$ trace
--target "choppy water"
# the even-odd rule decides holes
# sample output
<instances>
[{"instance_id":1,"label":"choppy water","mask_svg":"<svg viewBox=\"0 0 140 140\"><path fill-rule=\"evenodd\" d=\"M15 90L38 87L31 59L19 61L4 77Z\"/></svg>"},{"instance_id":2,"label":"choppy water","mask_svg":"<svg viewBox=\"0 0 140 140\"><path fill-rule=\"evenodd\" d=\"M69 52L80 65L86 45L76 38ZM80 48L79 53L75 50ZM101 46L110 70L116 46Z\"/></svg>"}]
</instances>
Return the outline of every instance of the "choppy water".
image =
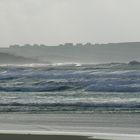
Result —
<instances>
[{"instance_id":1,"label":"choppy water","mask_svg":"<svg viewBox=\"0 0 140 140\"><path fill-rule=\"evenodd\" d=\"M89 65L68 64L60 65L0 65L0 112L22 112L33 113L31 112L42 113L40 112L46 113L55 111L60 112L87 112L91 113L96 112L135 112L140 113L140 65L136 65L116 63L111 64Z\"/></svg>"}]
</instances>

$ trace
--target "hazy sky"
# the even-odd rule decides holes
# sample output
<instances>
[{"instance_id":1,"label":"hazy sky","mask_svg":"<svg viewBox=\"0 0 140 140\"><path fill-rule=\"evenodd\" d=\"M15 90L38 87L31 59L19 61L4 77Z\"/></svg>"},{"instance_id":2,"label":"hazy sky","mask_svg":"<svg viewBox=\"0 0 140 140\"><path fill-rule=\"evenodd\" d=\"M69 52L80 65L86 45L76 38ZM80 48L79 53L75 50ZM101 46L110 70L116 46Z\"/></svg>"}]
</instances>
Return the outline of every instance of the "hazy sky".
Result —
<instances>
[{"instance_id":1,"label":"hazy sky","mask_svg":"<svg viewBox=\"0 0 140 140\"><path fill-rule=\"evenodd\" d=\"M140 41L140 0L0 0L0 47L4 47L10 44L40 43L53 45L66 42L81 42L104 43L111 42Z\"/></svg>"}]
</instances>

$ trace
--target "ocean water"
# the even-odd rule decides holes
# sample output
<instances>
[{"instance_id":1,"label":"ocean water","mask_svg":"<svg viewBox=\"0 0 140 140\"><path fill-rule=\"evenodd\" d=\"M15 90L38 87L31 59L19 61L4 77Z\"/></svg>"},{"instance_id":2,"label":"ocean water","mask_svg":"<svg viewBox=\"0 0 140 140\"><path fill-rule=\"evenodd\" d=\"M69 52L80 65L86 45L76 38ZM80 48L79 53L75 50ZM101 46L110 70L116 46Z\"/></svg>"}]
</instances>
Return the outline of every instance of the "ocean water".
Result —
<instances>
[{"instance_id":1,"label":"ocean water","mask_svg":"<svg viewBox=\"0 0 140 140\"><path fill-rule=\"evenodd\" d=\"M140 64L113 63L108 64L100 64L96 65L90 64L42 64L20 65L0 65L0 112L11 112L34 113L47 113L62 112L69 113L73 112L78 113L93 113L97 112L108 113L115 113L119 112L126 113L140 113Z\"/></svg>"}]
</instances>

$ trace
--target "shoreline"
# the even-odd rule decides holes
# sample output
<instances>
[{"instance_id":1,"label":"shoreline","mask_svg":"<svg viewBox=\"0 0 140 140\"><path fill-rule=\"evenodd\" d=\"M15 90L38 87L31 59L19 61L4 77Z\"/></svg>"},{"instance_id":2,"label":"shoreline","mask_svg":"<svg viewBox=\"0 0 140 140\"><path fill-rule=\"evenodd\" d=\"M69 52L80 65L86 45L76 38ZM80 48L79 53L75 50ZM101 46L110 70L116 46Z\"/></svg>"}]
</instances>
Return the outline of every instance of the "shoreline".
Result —
<instances>
[{"instance_id":1,"label":"shoreline","mask_svg":"<svg viewBox=\"0 0 140 140\"><path fill-rule=\"evenodd\" d=\"M0 139L5 140L20 140L18 139L22 140L26 140L24 139L29 140L47 140L45 139L52 140L59 140L57 139L64 140L89 140L88 137L80 136L70 136L66 135L68 136L64 135L38 135L24 134L0 134ZM100 140L98 139L92 139L95 140Z\"/></svg>"},{"instance_id":2,"label":"shoreline","mask_svg":"<svg viewBox=\"0 0 140 140\"><path fill-rule=\"evenodd\" d=\"M7 113L9 114L0 114L0 135L0 139L4 139L1 136L14 135L27 135L33 135L37 136L38 135L40 136L45 135L46 138L49 134L50 135L52 136L51 140L55 139L56 135L63 138L64 135L67 136L68 140L71 140L69 136L78 136L82 137L82 140L87 140L87 138L99 139L110 140L139 140L140 138L140 114L11 114Z\"/></svg>"},{"instance_id":3,"label":"shoreline","mask_svg":"<svg viewBox=\"0 0 140 140\"><path fill-rule=\"evenodd\" d=\"M29 131L13 130L0 130L0 139L7 140L26 139L26 140L30 139L28 140L41 140L39 139L44 140L48 139L51 140L59 140L57 139L66 140L90 140L88 139L95 140L105 140L103 139L98 139L93 136L93 134L88 134L73 132L61 132L45 131Z\"/></svg>"},{"instance_id":4,"label":"shoreline","mask_svg":"<svg viewBox=\"0 0 140 140\"><path fill-rule=\"evenodd\" d=\"M47 139L52 140L59 140L57 139L66 140L90 140L88 139L95 140L130 140L136 140L140 139L140 135L132 134L124 134L106 133L88 133L70 132L65 132L43 131L30 131L12 130L0 130L0 139L5 140L16 140L20 139L33 140L40 140L38 139L45 140Z\"/></svg>"}]
</instances>

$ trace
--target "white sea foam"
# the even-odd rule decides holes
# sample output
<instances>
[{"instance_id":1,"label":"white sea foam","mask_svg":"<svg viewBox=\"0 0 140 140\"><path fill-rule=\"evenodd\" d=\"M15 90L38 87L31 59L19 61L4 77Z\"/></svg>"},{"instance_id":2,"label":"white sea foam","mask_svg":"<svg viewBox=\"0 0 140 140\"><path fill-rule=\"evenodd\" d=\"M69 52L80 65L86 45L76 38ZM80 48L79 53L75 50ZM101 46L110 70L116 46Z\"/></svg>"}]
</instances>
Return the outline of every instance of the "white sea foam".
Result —
<instances>
[{"instance_id":1,"label":"white sea foam","mask_svg":"<svg viewBox=\"0 0 140 140\"><path fill-rule=\"evenodd\" d=\"M0 100L1 107L0 111L6 111L10 110L17 111L21 111L25 109L27 111L40 110L39 105L42 110L56 110L60 109L62 111L66 109L70 111L75 110L93 110L98 108L115 109L124 109L137 111L140 107L140 93L140 67L134 68L134 65L128 67L129 64L112 64L92 65L88 65L64 64L56 65L42 65L28 65L29 67L16 66L0 67L0 91L3 96L2 99L6 100ZM18 98L14 100L8 98L8 96L13 97L15 93L20 93L22 94L17 94ZM46 93L45 95L36 95L39 93ZM5 92L7 96L4 96L1 92ZM44 96L44 99L40 96ZM25 103L24 101L28 101Z\"/></svg>"}]
</instances>

